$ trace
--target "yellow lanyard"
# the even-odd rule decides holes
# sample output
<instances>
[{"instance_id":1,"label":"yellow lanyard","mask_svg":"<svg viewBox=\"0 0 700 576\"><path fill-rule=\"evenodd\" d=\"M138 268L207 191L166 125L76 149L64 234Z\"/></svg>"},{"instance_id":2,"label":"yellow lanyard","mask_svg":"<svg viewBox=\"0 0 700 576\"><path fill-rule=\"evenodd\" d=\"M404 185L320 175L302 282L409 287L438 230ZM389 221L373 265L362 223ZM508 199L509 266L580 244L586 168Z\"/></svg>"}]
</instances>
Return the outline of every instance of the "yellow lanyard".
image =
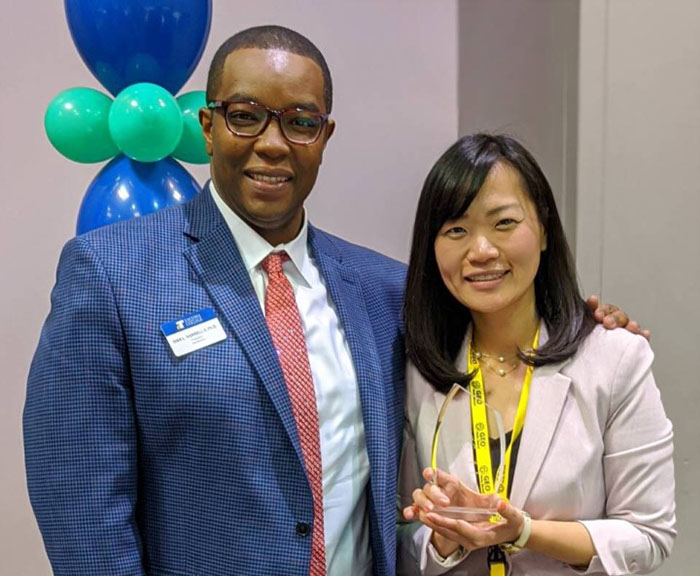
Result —
<instances>
[{"instance_id":1,"label":"yellow lanyard","mask_svg":"<svg viewBox=\"0 0 700 576\"><path fill-rule=\"evenodd\" d=\"M503 474L501 484L496 488L491 458L487 413L485 403L485 392L480 364L473 353L470 340L467 352L468 366L468 372L475 374L470 382L472 427L476 459L476 465L480 491L486 494L497 493L503 500L508 500L508 489L510 470L510 463L513 445L523 429L526 413L533 368L528 365L522 388L510 441L505 452L501 456L503 464ZM496 555L490 563L490 576L505 576L505 566L504 557ZM539 333L539 328L534 337L532 349L536 349ZM496 551L489 550L490 559Z\"/></svg>"}]
</instances>

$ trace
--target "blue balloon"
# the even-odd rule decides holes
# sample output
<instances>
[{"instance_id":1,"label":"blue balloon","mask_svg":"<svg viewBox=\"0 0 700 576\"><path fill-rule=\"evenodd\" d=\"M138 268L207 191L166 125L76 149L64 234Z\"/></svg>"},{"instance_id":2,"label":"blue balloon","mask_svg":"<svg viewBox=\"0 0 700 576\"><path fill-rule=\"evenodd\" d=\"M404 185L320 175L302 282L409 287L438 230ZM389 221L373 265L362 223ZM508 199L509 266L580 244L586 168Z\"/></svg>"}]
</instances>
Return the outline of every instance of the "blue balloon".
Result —
<instances>
[{"instance_id":1,"label":"blue balloon","mask_svg":"<svg viewBox=\"0 0 700 576\"><path fill-rule=\"evenodd\" d=\"M65 11L71 35L80 55L89 69L108 91L115 95L131 84L142 82L155 83L176 94L188 79L201 58L210 29L212 10L212 0L65 0Z\"/></svg>"},{"instance_id":2,"label":"blue balloon","mask_svg":"<svg viewBox=\"0 0 700 576\"><path fill-rule=\"evenodd\" d=\"M185 168L172 158L168 158L152 163L137 162L121 154L108 163L97 175L87 189L80 208L77 225L77 234L81 234L93 229L116 222L149 214L167 206L184 203L195 197L201 190L198 184Z\"/></svg>"}]
</instances>

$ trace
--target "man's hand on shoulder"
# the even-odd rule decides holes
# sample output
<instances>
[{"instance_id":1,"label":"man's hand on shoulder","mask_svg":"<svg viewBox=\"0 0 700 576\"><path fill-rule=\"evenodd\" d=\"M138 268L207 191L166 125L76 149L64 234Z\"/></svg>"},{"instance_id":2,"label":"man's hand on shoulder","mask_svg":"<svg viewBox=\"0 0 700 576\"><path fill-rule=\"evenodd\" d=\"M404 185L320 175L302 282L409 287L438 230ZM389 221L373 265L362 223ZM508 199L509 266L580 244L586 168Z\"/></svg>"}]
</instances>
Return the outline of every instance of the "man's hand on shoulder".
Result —
<instances>
[{"instance_id":1,"label":"man's hand on shoulder","mask_svg":"<svg viewBox=\"0 0 700 576\"><path fill-rule=\"evenodd\" d=\"M616 306L609 304L601 304L598 296L589 296L586 302L588 306L593 312L594 317L597 322L603 325L606 329L625 328L629 331L635 334L640 334L648 340L650 340L650 330L641 329L637 321L630 321L628 315Z\"/></svg>"}]
</instances>

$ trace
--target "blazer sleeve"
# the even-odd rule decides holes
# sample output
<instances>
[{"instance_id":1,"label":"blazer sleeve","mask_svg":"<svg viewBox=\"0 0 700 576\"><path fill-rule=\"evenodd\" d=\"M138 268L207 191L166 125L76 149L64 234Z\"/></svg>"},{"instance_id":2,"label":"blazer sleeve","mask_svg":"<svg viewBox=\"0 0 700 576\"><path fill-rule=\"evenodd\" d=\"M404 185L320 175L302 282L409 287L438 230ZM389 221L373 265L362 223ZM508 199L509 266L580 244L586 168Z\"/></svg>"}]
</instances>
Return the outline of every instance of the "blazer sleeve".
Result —
<instances>
[{"instance_id":1,"label":"blazer sleeve","mask_svg":"<svg viewBox=\"0 0 700 576\"><path fill-rule=\"evenodd\" d=\"M634 337L623 352L613 381L608 419L604 435L605 452L603 461L606 490L606 519L580 521L590 534L597 553L584 574L604 572L610 576L641 572L645 573L656 569L670 553L675 536L675 517L673 449L673 435L672 426L665 413L651 370L653 355L647 341L640 337Z\"/></svg>"},{"instance_id":2,"label":"blazer sleeve","mask_svg":"<svg viewBox=\"0 0 700 576\"><path fill-rule=\"evenodd\" d=\"M407 402L406 409L407 413L404 422L404 429L397 495L397 576L420 576L425 568L423 560L426 556L426 549L430 536L430 529L426 526L417 521L409 522L403 519L403 508L412 505L412 491L422 485L422 480L416 456L416 443ZM413 383L410 375L411 371L410 366L407 371L407 391L411 390Z\"/></svg>"},{"instance_id":3,"label":"blazer sleeve","mask_svg":"<svg viewBox=\"0 0 700 576\"><path fill-rule=\"evenodd\" d=\"M134 516L137 493L137 435L127 351L113 290L102 263L87 239L79 237L70 241L63 250L51 299L51 310L43 328L29 374L24 417L24 437L27 480L30 498L55 576L107 574L114 576L143 576L141 543Z\"/></svg>"}]
</instances>

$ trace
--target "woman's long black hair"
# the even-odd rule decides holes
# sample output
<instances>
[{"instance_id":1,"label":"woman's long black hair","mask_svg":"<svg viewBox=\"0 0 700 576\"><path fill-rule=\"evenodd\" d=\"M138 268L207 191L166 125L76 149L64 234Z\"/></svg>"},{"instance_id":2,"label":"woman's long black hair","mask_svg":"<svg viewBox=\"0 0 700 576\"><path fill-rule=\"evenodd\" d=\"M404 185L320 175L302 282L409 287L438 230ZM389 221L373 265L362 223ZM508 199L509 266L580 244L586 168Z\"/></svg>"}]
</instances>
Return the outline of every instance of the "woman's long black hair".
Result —
<instances>
[{"instance_id":1,"label":"woman's long black hair","mask_svg":"<svg viewBox=\"0 0 700 576\"><path fill-rule=\"evenodd\" d=\"M492 168L499 163L512 167L520 174L526 190L537 211L538 218L546 233L547 249L543 252L534 283L537 312L547 326L548 340L533 356L521 355L522 361L535 366L561 361L573 355L581 343L595 327L595 322L579 291L572 255L566 239L549 183L532 155L512 137L479 133L461 138L440 157L427 176L419 199L414 226L404 307L407 355L422 375L439 390L447 392L455 381L466 386L471 378L456 369L455 362L471 318L469 309L455 299L444 285L436 261L434 243L439 230L445 222L462 216L478 193Z\"/></svg>"}]
</instances>

